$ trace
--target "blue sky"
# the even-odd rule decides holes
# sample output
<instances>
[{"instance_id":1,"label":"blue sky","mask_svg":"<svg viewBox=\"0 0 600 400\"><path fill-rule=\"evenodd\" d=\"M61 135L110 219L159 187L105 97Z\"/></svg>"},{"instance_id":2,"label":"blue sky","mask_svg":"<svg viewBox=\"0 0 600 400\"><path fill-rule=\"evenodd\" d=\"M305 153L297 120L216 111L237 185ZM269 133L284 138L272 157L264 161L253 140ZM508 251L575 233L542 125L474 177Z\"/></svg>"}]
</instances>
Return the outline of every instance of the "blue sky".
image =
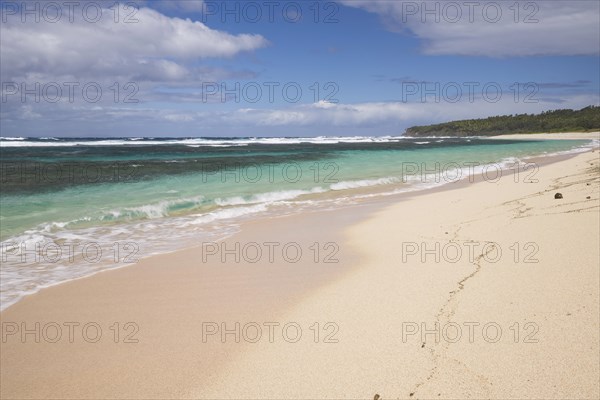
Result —
<instances>
[{"instance_id":1,"label":"blue sky","mask_svg":"<svg viewBox=\"0 0 600 400\"><path fill-rule=\"evenodd\" d=\"M530 113L559 108L579 108L600 102L600 16L599 1L475 2L471 9L465 3L381 1L305 2L217 2L187 1L135 1L136 9L120 3L117 22L113 2L84 1L70 16L68 8L43 10L43 3L30 2L30 13L25 15L20 3L2 2L1 46L2 104L0 126L3 136L305 136L332 135L399 135L412 125L514 113ZM84 96L82 86L103 91L95 100ZM71 99L68 94L68 84L76 85ZM101 18L92 22L96 11L101 9ZM59 10L63 17L58 21L53 20Z\"/></svg>"}]
</instances>

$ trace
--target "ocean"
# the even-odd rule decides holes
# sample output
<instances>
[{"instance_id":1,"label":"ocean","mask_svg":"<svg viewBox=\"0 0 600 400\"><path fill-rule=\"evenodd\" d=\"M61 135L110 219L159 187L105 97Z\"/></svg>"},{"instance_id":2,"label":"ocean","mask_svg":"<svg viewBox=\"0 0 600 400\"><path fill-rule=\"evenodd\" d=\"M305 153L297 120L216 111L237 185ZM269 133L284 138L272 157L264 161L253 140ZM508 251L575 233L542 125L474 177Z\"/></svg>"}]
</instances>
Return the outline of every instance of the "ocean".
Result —
<instances>
[{"instance_id":1,"label":"ocean","mask_svg":"<svg viewBox=\"0 0 600 400\"><path fill-rule=\"evenodd\" d=\"M486 180L493 180L505 168L521 164L524 172L519 179L534 179L535 168L526 168L531 158L584 151L593 144L585 140L497 140L481 138L412 138L387 136L379 137L237 138L0 138L1 185L0 198L0 233L2 265L0 272L0 292L1 310L41 288L130 264L141 258L221 239L238 231L240 222L247 219L301 212L308 209L344 207L368 199L449 184L469 175L485 174Z\"/></svg>"}]
</instances>

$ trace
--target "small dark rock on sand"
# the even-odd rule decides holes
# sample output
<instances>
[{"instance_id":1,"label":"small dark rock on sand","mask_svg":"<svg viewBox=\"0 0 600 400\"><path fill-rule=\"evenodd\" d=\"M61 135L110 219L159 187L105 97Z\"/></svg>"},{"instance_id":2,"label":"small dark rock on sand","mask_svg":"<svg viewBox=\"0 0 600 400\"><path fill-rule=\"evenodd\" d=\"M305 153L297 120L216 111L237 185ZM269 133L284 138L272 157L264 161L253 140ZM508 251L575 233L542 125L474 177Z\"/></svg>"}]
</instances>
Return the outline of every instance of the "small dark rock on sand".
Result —
<instances>
[{"instance_id":1,"label":"small dark rock on sand","mask_svg":"<svg viewBox=\"0 0 600 400\"><path fill-rule=\"evenodd\" d=\"M562 199L563 197L564 196L560 193L556 193L554 196L555 199Z\"/></svg>"},{"instance_id":2,"label":"small dark rock on sand","mask_svg":"<svg viewBox=\"0 0 600 400\"><path fill-rule=\"evenodd\" d=\"M591 199L591 196L587 196L586 199Z\"/></svg>"}]
</instances>

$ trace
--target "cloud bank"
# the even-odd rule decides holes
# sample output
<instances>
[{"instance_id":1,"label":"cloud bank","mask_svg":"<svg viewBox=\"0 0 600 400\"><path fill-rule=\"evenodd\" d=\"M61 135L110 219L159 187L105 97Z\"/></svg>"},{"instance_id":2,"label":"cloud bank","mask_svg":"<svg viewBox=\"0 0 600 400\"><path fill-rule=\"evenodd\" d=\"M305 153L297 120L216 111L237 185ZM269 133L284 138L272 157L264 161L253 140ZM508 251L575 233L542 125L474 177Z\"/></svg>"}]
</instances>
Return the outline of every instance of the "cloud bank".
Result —
<instances>
[{"instance_id":1,"label":"cloud bank","mask_svg":"<svg viewBox=\"0 0 600 400\"><path fill-rule=\"evenodd\" d=\"M379 15L389 29L414 35L422 44L422 53L430 55L451 55L501 57L524 56L549 56L598 55L600 51L600 1L568 1L552 0L529 2L489 1L472 2L462 1L435 1L427 2L372 0L342 0L346 6L360 8Z\"/></svg>"},{"instance_id":2,"label":"cloud bank","mask_svg":"<svg viewBox=\"0 0 600 400\"><path fill-rule=\"evenodd\" d=\"M95 79L125 77L154 81L182 80L194 77L194 61L210 58L228 58L243 52L253 51L266 46L268 42L263 36L254 34L242 34L234 35L207 27L201 22L166 16L150 8L133 9L125 4L119 4L119 21L115 22L114 10L104 8L98 21L93 23L96 11L88 11L85 18L81 9L75 11L71 22L65 14L58 22L52 23L43 18L37 23L31 16L23 24L20 13L3 15L2 33L0 37L1 55L0 66L4 80L56 78L67 75L77 78L91 77Z\"/></svg>"}]
</instances>

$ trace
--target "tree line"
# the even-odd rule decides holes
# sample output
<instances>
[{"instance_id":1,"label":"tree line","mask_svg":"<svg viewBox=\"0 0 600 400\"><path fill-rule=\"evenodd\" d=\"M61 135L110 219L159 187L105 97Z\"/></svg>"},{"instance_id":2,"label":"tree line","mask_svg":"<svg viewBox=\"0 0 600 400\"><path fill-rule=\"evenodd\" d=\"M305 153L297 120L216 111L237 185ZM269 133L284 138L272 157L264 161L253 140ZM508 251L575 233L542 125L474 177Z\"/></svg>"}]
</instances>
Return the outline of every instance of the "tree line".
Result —
<instances>
[{"instance_id":1,"label":"tree line","mask_svg":"<svg viewBox=\"0 0 600 400\"><path fill-rule=\"evenodd\" d=\"M553 132L583 132L595 130L600 130L600 106L588 106L580 110L562 109L543 112L539 114L520 114L496 116L480 119L461 120L437 124L411 127L406 130L406 136L487 136L505 134Z\"/></svg>"}]
</instances>

